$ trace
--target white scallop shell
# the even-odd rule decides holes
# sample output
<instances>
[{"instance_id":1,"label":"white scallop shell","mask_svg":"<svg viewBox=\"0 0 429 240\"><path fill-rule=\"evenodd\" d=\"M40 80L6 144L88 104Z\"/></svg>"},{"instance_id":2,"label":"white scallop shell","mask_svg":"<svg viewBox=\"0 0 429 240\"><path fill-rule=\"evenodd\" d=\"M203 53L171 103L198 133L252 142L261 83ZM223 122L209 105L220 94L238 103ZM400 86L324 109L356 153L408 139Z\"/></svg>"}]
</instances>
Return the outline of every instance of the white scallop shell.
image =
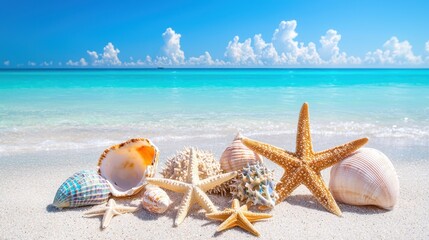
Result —
<instances>
[{"instance_id":1,"label":"white scallop shell","mask_svg":"<svg viewBox=\"0 0 429 240\"><path fill-rule=\"evenodd\" d=\"M149 184L148 184L142 198L142 206L147 210L154 213L164 213L168 208L172 202L171 200L165 191L157 186Z\"/></svg>"},{"instance_id":2,"label":"white scallop shell","mask_svg":"<svg viewBox=\"0 0 429 240\"><path fill-rule=\"evenodd\" d=\"M220 159L221 168L226 172L229 172L241 170L249 164L263 163L262 157L245 146L241 141L241 135L237 133L237 135L229 147L226 148L222 155Z\"/></svg>"},{"instance_id":3,"label":"white scallop shell","mask_svg":"<svg viewBox=\"0 0 429 240\"><path fill-rule=\"evenodd\" d=\"M115 145L105 150L100 157L98 164L98 173L107 180L111 188L112 196L119 197L131 196L141 191L146 183L146 177L152 177L156 170L159 152L157 147L148 139L141 138L137 139L131 139L123 143Z\"/></svg>"},{"instance_id":4,"label":"white scallop shell","mask_svg":"<svg viewBox=\"0 0 429 240\"><path fill-rule=\"evenodd\" d=\"M396 203L399 195L399 181L395 170L390 160L381 152L375 149L369 148L362 148L357 151L339 163L333 166L330 173L330 178L329 187L332 194L335 199L341 202L352 205L374 205L391 211Z\"/></svg>"}]
</instances>

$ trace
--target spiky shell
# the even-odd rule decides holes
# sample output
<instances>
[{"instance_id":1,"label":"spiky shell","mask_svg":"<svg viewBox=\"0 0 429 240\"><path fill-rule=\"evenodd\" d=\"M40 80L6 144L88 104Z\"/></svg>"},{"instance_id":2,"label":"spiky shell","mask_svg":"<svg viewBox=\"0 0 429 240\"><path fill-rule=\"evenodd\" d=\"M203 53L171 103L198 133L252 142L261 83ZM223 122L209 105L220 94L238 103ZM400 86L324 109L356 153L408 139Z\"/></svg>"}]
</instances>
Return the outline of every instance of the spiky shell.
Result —
<instances>
[{"instance_id":1,"label":"spiky shell","mask_svg":"<svg viewBox=\"0 0 429 240\"><path fill-rule=\"evenodd\" d=\"M330 175L330 181L329 186L333 196L337 200L344 203L352 205L374 205L389 210L393 208L397 201L399 194L399 181L393 165L386 155L376 149L368 148L361 148L350 156L332 167Z\"/></svg>"},{"instance_id":2,"label":"spiky shell","mask_svg":"<svg viewBox=\"0 0 429 240\"><path fill-rule=\"evenodd\" d=\"M184 148L184 150L178 152L167 160L164 168L161 173L165 179L166 178L181 181L186 181L187 177L187 171L189 163L191 156L191 152L190 148ZM218 175L223 173L223 172L218 161L216 161L214 156L212 152L197 149L193 147L193 152L195 153L195 157L200 161L198 166L200 179L205 179L209 177ZM226 195L229 191L229 182L227 182L207 191L208 193L213 194L221 194L222 196Z\"/></svg>"},{"instance_id":3,"label":"spiky shell","mask_svg":"<svg viewBox=\"0 0 429 240\"><path fill-rule=\"evenodd\" d=\"M240 176L236 178L234 182L231 186L231 190L233 197L238 199L242 202L251 203L255 205L259 204L267 206L271 208L274 207L275 203L278 198L278 195L275 190L276 182L273 177L273 171L270 170L261 163L257 163L253 164L250 164L242 169Z\"/></svg>"},{"instance_id":4,"label":"spiky shell","mask_svg":"<svg viewBox=\"0 0 429 240\"><path fill-rule=\"evenodd\" d=\"M172 202L171 200L165 191L157 186L149 184L144 188L146 189L143 195L142 200L142 206L147 210L154 213L164 213L168 208Z\"/></svg>"},{"instance_id":5,"label":"spiky shell","mask_svg":"<svg viewBox=\"0 0 429 240\"><path fill-rule=\"evenodd\" d=\"M263 162L262 157L245 146L241 141L241 135L237 134L231 145L227 147L221 156L220 160L221 168L226 172L238 171L241 170L249 164L253 164L258 162L261 163Z\"/></svg>"},{"instance_id":6,"label":"spiky shell","mask_svg":"<svg viewBox=\"0 0 429 240\"><path fill-rule=\"evenodd\" d=\"M53 205L58 208L75 207L85 206L90 205L96 205L101 204L107 201L110 195L110 188L106 180L99 175L96 171L90 170L84 170L76 173L67 179L58 189L53 202Z\"/></svg>"},{"instance_id":7,"label":"spiky shell","mask_svg":"<svg viewBox=\"0 0 429 240\"><path fill-rule=\"evenodd\" d=\"M105 150L99 158L98 169L99 174L107 180L111 188L112 195L116 197L122 197L134 195L141 191L146 183L146 175L151 178L155 172L158 162L159 150L150 140L142 138L137 139L131 139L123 143L115 145Z\"/></svg>"}]
</instances>

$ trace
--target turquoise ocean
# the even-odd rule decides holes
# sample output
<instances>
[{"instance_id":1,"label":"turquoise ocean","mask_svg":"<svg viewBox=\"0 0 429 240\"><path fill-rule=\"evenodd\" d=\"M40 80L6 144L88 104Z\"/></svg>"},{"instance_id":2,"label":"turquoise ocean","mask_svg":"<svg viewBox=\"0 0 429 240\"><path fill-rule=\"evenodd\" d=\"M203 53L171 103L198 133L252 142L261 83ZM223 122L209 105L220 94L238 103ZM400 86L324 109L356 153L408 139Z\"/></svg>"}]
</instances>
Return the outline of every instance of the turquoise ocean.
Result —
<instances>
[{"instance_id":1,"label":"turquoise ocean","mask_svg":"<svg viewBox=\"0 0 429 240\"><path fill-rule=\"evenodd\" d=\"M0 70L0 157L29 152L105 147L132 137L149 137L155 142L167 142L218 141L231 138L239 131L249 136L264 138L268 136L295 135L298 112L303 102L310 103L312 134L319 139L330 138L354 138L364 136L397 144L429 146L429 70L417 69L248 69L102 69L76 70Z\"/></svg>"}]
</instances>

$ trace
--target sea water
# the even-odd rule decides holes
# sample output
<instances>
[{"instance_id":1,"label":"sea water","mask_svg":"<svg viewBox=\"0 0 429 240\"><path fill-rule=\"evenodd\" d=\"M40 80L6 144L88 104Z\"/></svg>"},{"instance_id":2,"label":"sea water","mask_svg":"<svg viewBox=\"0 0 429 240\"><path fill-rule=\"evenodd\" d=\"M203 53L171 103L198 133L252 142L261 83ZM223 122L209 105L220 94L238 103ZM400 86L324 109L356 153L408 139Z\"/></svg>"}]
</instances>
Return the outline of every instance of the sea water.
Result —
<instances>
[{"instance_id":1,"label":"sea water","mask_svg":"<svg viewBox=\"0 0 429 240\"><path fill-rule=\"evenodd\" d=\"M193 139L231 139L239 131L249 136L268 136L295 133L299 110L303 102L308 102L310 107L312 134L321 137L350 137L367 136L379 139L396 140L422 146L429 146L429 70L417 69L204 69L103 69L77 70L0 70L0 156L37 151L90 148L109 145L134 137L149 137L156 142L180 140L184 143Z\"/></svg>"}]
</instances>

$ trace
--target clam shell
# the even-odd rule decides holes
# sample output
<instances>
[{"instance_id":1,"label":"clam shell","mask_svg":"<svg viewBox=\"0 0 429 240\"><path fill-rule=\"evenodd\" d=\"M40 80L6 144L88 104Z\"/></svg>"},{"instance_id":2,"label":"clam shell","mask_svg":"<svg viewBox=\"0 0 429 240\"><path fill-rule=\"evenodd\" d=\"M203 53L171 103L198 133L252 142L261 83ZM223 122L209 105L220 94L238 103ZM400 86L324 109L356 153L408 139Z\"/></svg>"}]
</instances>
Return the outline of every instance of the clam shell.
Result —
<instances>
[{"instance_id":1,"label":"clam shell","mask_svg":"<svg viewBox=\"0 0 429 240\"><path fill-rule=\"evenodd\" d=\"M99 175L96 171L89 170L85 170L76 173L67 179L59 188L54 199L53 204L56 208L77 207L91 205L96 205L101 204L107 201L110 195L110 189L109 185L106 180Z\"/></svg>"},{"instance_id":2,"label":"clam shell","mask_svg":"<svg viewBox=\"0 0 429 240\"><path fill-rule=\"evenodd\" d=\"M395 170L390 160L381 152L375 149L369 148L362 148L331 168L329 186L333 196L337 200L344 203L352 205L374 205L386 209L391 210L396 203L399 195L399 181Z\"/></svg>"},{"instance_id":3,"label":"clam shell","mask_svg":"<svg viewBox=\"0 0 429 240\"><path fill-rule=\"evenodd\" d=\"M142 198L142 206L147 210L154 213L164 213L168 208L172 202L171 200L165 191L157 186L148 184Z\"/></svg>"},{"instance_id":4,"label":"clam shell","mask_svg":"<svg viewBox=\"0 0 429 240\"><path fill-rule=\"evenodd\" d=\"M156 171L158 161L159 151L158 149L150 140L141 138L142 139L131 139L125 142L106 149L100 157L98 164L98 171L100 175L106 179L110 186L113 196L118 197L132 196L140 192L146 183L146 176L152 177Z\"/></svg>"},{"instance_id":5,"label":"clam shell","mask_svg":"<svg viewBox=\"0 0 429 240\"><path fill-rule=\"evenodd\" d=\"M249 164L254 164L258 162L261 163L263 162L262 157L245 146L241 141L241 135L237 133L237 135L229 147L226 148L222 155L220 159L221 168L226 172L229 172L241 170Z\"/></svg>"}]
</instances>

